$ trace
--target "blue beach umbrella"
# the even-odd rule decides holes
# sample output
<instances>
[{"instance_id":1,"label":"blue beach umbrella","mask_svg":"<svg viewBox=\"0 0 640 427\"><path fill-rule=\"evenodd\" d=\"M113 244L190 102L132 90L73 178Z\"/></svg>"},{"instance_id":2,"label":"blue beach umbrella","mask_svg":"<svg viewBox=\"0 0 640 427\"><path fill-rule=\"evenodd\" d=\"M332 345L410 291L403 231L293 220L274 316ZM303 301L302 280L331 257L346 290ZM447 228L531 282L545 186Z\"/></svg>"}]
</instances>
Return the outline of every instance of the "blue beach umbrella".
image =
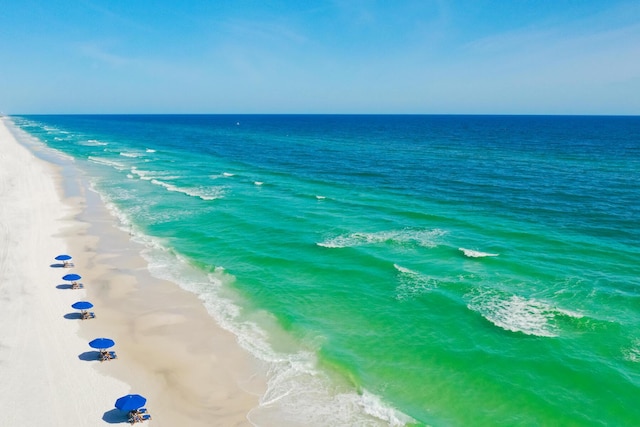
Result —
<instances>
[{"instance_id":1,"label":"blue beach umbrella","mask_svg":"<svg viewBox=\"0 0 640 427\"><path fill-rule=\"evenodd\" d=\"M55 260L63 261L66 261L72 259L72 257L70 255L62 254L57 256L56 255Z\"/></svg>"},{"instance_id":2,"label":"blue beach umbrella","mask_svg":"<svg viewBox=\"0 0 640 427\"><path fill-rule=\"evenodd\" d=\"M138 409L142 407L146 404L147 399L141 395L135 394L130 394L119 398L116 400L115 405L116 408L122 411L133 411Z\"/></svg>"},{"instance_id":3,"label":"blue beach umbrella","mask_svg":"<svg viewBox=\"0 0 640 427\"><path fill-rule=\"evenodd\" d=\"M97 338L89 342L89 346L96 349L103 350L111 347L115 345L115 343L112 339L106 338Z\"/></svg>"},{"instance_id":4,"label":"blue beach umbrella","mask_svg":"<svg viewBox=\"0 0 640 427\"><path fill-rule=\"evenodd\" d=\"M71 273L73 274L68 274L62 277L63 280L69 281L73 281L80 280L81 278L81 276L77 274L75 274Z\"/></svg>"},{"instance_id":5,"label":"blue beach umbrella","mask_svg":"<svg viewBox=\"0 0 640 427\"><path fill-rule=\"evenodd\" d=\"M89 309L93 307L93 304L89 302L85 301L80 301L71 305L72 308L81 310L85 310Z\"/></svg>"}]
</instances>

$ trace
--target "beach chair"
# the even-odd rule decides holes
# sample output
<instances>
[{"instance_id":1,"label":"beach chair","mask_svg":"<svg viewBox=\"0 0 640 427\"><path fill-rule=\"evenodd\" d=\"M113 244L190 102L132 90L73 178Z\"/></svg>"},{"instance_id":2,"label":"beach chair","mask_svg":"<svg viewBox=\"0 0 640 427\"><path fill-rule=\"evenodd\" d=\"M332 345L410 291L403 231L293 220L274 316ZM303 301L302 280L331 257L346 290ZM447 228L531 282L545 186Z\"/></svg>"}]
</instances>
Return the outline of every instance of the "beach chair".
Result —
<instances>
[{"instance_id":1,"label":"beach chair","mask_svg":"<svg viewBox=\"0 0 640 427\"><path fill-rule=\"evenodd\" d=\"M116 359L117 357L116 353L114 352L116 351L109 351L108 354L108 359Z\"/></svg>"},{"instance_id":2,"label":"beach chair","mask_svg":"<svg viewBox=\"0 0 640 427\"><path fill-rule=\"evenodd\" d=\"M74 282L73 282L71 287L73 288L71 289L80 289L84 287L82 283Z\"/></svg>"},{"instance_id":3,"label":"beach chair","mask_svg":"<svg viewBox=\"0 0 640 427\"><path fill-rule=\"evenodd\" d=\"M138 411L132 411L129 413L128 422L132 424L149 420L151 420L151 416L150 415L146 413L141 413L139 409Z\"/></svg>"},{"instance_id":4,"label":"beach chair","mask_svg":"<svg viewBox=\"0 0 640 427\"><path fill-rule=\"evenodd\" d=\"M105 361L110 360L110 356L108 352L104 351L101 351L99 357L99 359L101 362Z\"/></svg>"},{"instance_id":5,"label":"beach chair","mask_svg":"<svg viewBox=\"0 0 640 427\"><path fill-rule=\"evenodd\" d=\"M87 319L91 319L95 318L95 313L93 312L82 312L82 318L83 320Z\"/></svg>"}]
</instances>

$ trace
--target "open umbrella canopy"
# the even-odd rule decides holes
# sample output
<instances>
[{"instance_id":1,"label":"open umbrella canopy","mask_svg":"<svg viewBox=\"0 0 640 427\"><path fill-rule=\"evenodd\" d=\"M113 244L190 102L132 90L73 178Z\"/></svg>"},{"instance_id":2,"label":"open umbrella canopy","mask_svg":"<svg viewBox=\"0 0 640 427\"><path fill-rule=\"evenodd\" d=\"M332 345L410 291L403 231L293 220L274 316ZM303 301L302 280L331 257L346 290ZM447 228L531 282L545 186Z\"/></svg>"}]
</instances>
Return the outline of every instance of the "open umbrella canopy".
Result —
<instances>
[{"instance_id":1,"label":"open umbrella canopy","mask_svg":"<svg viewBox=\"0 0 640 427\"><path fill-rule=\"evenodd\" d=\"M69 255L66 254L62 254L57 256L56 255L55 260L63 261L66 261L71 259L73 258Z\"/></svg>"},{"instance_id":2,"label":"open umbrella canopy","mask_svg":"<svg viewBox=\"0 0 640 427\"><path fill-rule=\"evenodd\" d=\"M116 408L122 411L131 411L136 410L142 407L146 404L146 398L140 395L136 394L131 394L118 398L115 403Z\"/></svg>"},{"instance_id":3,"label":"open umbrella canopy","mask_svg":"<svg viewBox=\"0 0 640 427\"><path fill-rule=\"evenodd\" d=\"M93 304L87 301L80 301L71 305L72 308L81 310L85 310L89 309L93 307Z\"/></svg>"},{"instance_id":4,"label":"open umbrella canopy","mask_svg":"<svg viewBox=\"0 0 640 427\"><path fill-rule=\"evenodd\" d=\"M96 349L106 349L111 347L115 345L115 343L112 339L106 338L97 338L89 342L89 346Z\"/></svg>"},{"instance_id":5,"label":"open umbrella canopy","mask_svg":"<svg viewBox=\"0 0 640 427\"><path fill-rule=\"evenodd\" d=\"M80 280L81 278L81 276L77 274L71 273L73 274L68 274L62 277L63 280L69 281L73 281Z\"/></svg>"}]
</instances>

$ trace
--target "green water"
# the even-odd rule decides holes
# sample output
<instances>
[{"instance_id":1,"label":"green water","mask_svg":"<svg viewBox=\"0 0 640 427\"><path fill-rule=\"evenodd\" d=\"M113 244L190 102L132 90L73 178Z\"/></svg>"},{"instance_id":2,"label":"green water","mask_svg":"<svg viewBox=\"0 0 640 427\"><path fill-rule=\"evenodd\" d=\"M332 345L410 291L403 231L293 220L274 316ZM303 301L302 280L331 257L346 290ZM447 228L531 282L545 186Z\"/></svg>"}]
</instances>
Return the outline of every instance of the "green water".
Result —
<instances>
[{"instance_id":1,"label":"green water","mask_svg":"<svg viewBox=\"0 0 640 427\"><path fill-rule=\"evenodd\" d=\"M155 116L56 116L17 118L15 123L48 145L75 157L78 166L86 171L123 226L148 246L147 255L154 274L166 277L201 295L214 317L239 337L239 342L271 366L269 390L250 418L254 421L278 419L282 425L587 426L634 426L639 424L640 322L640 180L640 122L639 118L419 116ZM483 253L482 257L465 256L461 248Z\"/></svg>"}]
</instances>

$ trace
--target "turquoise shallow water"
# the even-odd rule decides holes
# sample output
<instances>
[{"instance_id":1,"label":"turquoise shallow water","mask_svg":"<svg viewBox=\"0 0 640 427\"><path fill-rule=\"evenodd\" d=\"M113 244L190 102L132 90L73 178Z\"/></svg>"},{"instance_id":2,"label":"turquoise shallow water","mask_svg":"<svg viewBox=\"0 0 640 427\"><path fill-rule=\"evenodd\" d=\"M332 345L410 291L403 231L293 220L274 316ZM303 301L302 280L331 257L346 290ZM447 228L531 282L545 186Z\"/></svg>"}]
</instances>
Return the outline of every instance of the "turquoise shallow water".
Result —
<instances>
[{"instance_id":1,"label":"turquoise shallow water","mask_svg":"<svg viewBox=\"0 0 640 427\"><path fill-rule=\"evenodd\" d=\"M13 116L14 123L34 139L73 157L122 225L147 247L151 271L201 295L214 318L237 335L243 346L271 365L269 389L251 420L283 419L282 425L487 425L601 425L634 426L640 424L640 220L640 117L369 116L228 116Z\"/></svg>"}]
</instances>

